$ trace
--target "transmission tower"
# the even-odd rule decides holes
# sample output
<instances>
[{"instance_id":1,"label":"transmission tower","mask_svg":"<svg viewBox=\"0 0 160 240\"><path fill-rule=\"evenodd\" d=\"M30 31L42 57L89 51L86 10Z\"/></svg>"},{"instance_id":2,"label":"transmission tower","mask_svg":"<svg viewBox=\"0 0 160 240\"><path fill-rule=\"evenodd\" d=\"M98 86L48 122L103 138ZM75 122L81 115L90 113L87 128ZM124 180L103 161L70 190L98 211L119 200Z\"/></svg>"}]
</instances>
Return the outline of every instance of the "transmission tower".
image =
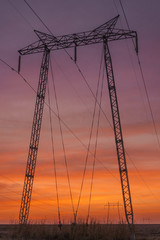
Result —
<instances>
[{"instance_id":1,"label":"transmission tower","mask_svg":"<svg viewBox=\"0 0 160 240\"><path fill-rule=\"evenodd\" d=\"M121 222L120 214L120 210L119 207L124 206L118 202L113 203L115 202L110 203L112 202L108 202L108 204L103 205L106 206L107 206L107 225L109 222L110 208L111 207L117 207L118 213L119 222Z\"/></svg>"},{"instance_id":2,"label":"transmission tower","mask_svg":"<svg viewBox=\"0 0 160 240\"><path fill-rule=\"evenodd\" d=\"M55 36L38 31L34 30L40 40L35 42L20 50L19 51L20 55L25 55L39 53L43 53L42 65L41 66L39 82L36 101L34 117L31 136L31 140L28 157L22 198L19 218L19 222L23 224L27 222L28 218L32 192L33 184L38 148L44 103L45 93L48 74L49 51L53 51L57 50L70 48L74 48L74 59L76 63L77 57L77 47L100 43L103 43L104 49L104 56L110 99L113 122L119 169L120 175L123 199L126 219L128 223L131 234L131 239L135 239L134 232L133 217L133 213L130 189L129 184L128 174L125 153L122 132L117 97L116 89L113 71L112 61L108 45L109 42L119 40L130 39L134 39L136 44L136 50L138 53L137 39L137 35L136 31L120 29L115 28L119 16L114 18L95 29L91 31L83 32L72 34L55 37Z\"/></svg>"}]
</instances>

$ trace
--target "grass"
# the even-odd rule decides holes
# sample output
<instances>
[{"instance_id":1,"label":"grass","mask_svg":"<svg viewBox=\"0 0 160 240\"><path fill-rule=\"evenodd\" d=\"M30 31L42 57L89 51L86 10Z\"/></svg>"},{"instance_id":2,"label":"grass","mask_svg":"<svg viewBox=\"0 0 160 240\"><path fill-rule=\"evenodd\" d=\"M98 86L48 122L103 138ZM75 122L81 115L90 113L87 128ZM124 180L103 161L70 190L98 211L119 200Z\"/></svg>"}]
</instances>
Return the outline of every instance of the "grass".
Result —
<instances>
[{"instance_id":1,"label":"grass","mask_svg":"<svg viewBox=\"0 0 160 240\"><path fill-rule=\"evenodd\" d=\"M8 232L8 235L6 239L23 240L33 240L31 239L38 240L91 240L129 240L129 234L127 225L123 224L113 225L115 224L102 224L92 223L87 226L86 224L78 224L74 226L70 225L63 225L62 229L60 230L56 225L34 224L21 225L21 226L17 225L13 225L15 226Z\"/></svg>"},{"instance_id":2,"label":"grass","mask_svg":"<svg viewBox=\"0 0 160 240\"><path fill-rule=\"evenodd\" d=\"M40 224L30 224L19 226L21 225L16 224L0 225L0 240L33 240L31 239L38 240L78 240L129 240L128 226L122 223L120 224L100 224L93 222L87 226L82 223L74 226L70 225L63 225L61 232L57 225L48 225L43 222ZM136 236L136 240L160 240L160 224L136 224L135 226Z\"/></svg>"}]
</instances>

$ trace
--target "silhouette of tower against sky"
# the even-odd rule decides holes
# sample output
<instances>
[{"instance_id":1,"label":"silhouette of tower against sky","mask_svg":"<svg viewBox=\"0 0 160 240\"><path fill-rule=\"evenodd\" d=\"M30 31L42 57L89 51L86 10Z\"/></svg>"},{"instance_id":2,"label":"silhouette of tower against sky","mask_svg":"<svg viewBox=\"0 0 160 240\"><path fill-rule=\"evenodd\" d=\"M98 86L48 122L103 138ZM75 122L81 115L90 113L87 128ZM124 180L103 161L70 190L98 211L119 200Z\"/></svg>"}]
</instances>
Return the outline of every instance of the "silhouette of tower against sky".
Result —
<instances>
[{"instance_id":1,"label":"silhouette of tower against sky","mask_svg":"<svg viewBox=\"0 0 160 240\"><path fill-rule=\"evenodd\" d=\"M73 48L74 50L74 59L75 65L77 60L77 48L83 46L101 43L103 44L104 58L110 101L114 132L118 163L120 176L123 199L126 219L131 233L131 239L135 239L134 232L134 219L128 175L127 165L125 153L119 109L113 67L109 46L109 42L120 40L131 39L135 40L136 52L138 52L137 37L137 32L129 30L119 29L115 27L118 20L119 16L116 17L91 31L77 33L55 37L51 34L47 34L42 32L36 31L35 32L39 39L35 42L20 50L19 51L20 55L29 55L39 53L43 54L40 71L36 100L35 108L28 155L25 177L19 216L19 224L26 224L28 220L34 179L37 158L40 135L43 113L48 76L50 52L57 50ZM77 209L74 214L76 220L77 213Z\"/></svg>"}]
</instances>

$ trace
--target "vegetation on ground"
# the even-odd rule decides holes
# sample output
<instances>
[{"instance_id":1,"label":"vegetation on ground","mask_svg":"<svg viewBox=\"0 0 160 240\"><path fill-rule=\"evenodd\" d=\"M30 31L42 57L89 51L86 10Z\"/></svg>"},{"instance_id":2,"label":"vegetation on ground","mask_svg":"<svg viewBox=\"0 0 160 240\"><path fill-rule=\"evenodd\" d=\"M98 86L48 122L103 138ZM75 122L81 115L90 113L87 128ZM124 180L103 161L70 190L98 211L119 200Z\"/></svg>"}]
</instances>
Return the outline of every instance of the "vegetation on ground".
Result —
<instances>
[{"instance_id":1,"label":"vegetation on ground","mask_svg":"<svg viewBox=\"0 0 160 240\"><path fill-rule=\"evenodd\" d=\"M17 225L9 231L8 239L19 240L33 240L31 239L38 240L129 240L129 236L128 227L124 224L120 224L116 225L112 224L102 224L92 223L88 225L84 224L68 225L63 225L61 229L57 228L59 227L55 225L28 224L19 226Z\"/></svg>"},{"instance_id":2,"label":"vegetation on ground","mask_svg":"<svg viewBox=\"0 0 160 240\"><path fill-rule=\"evenodd\" d=\"M61 231L57 225L48 225L43 222L40 224L30 224L32 223L26 225L10 224L7 225L3 224L0 225L0 240L43 240L84 240L121 240L121 239L125 240L129 240L128 226L122 223L120 224L102 224L92 223L87 226L84 224L78 224L74 226L72 225L63 225ZM135 227L136 236L136 240L160 240L160 224L136 224Z\"/></svg>"}]
</instances>

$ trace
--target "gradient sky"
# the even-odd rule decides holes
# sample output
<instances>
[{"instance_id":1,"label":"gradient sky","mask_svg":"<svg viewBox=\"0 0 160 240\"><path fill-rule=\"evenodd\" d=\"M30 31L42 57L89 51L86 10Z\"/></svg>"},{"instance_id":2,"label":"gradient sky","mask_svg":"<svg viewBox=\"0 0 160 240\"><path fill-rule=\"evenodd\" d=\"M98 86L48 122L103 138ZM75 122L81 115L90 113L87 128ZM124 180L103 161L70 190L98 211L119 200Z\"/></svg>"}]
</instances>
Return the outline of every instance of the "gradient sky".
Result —
<instances>
[{"instance_id":1,"label":"gradient sky","mask_svg":"<svg viewBox=\"0 0 160 240\"><path fill-rule=\"evenodd\" d=\"M134 48L131 40L110 43L117 90L125 146L128 154L127 159L134 214L136 223L148 223L149 219L153 223L160 223L160 152L155 133ZM0 107L1 111L0 122L0 223L6 223L15 222L18 218L31 130L35 101L35 94L17 74L0 61ZM139 54L152 109L158 134L160 134L160 83L159 79L160 73L159 59L160 55L160 34L159 27L160 17L159 13L160 7L160 0L136 0L132 1L122 0L129 24L131 29L137 31L139 44ZM118 0L76 0L45 0L27 0L54 34L56 36L65 34L91 30L95 28L119 14L120 16L117 27L127 29L126 23ZM51 56L60 112L62 118L82 142L87 146L94 104L94 99L72 61L68 57L64 51L55 51ZM121 190L113 131L102 114L101 116L98 143L96 164L91 207L91 218L100 221L106 221L107 209L103 206L109 202L122 202ZM37 40L33 28L43 32L48 32L45 28L22 0L2 0L0 11L0 58L16 69L18 65L18 50ZM34 184L30 214L31 219L45 219L57 222L57 211L55 185L50 135L49 114L47 106L45 105ZM74 202L75 208L77 203L86 153L86 149L70 133L63 124L63 131ZM58 180L61 214L64 221L71 221L73 218L58 123L56 117L52 114ZM95 94L102 50L102 45L78 48L78 64ZM36 90L37 86L42 54L22 56L21 73ZM86 175L78 217L79 220L85 220L87 213L92 166L93 157L89 156ZM107 85L105 80L102 103L104 111L111 123L111 114ZM51 74L49 71L49 80L52 108L56 111L55 101L51 79ZM111 221L118 221L117 209L113 208L111 212ZM95 127L90 151L94 152L95 132ZM124 220L124 211L122 207L121 216ZM73 49L68 51L73 57ZM45 100L48 102L48 95Z\"/></svg>"}]
</instances>

